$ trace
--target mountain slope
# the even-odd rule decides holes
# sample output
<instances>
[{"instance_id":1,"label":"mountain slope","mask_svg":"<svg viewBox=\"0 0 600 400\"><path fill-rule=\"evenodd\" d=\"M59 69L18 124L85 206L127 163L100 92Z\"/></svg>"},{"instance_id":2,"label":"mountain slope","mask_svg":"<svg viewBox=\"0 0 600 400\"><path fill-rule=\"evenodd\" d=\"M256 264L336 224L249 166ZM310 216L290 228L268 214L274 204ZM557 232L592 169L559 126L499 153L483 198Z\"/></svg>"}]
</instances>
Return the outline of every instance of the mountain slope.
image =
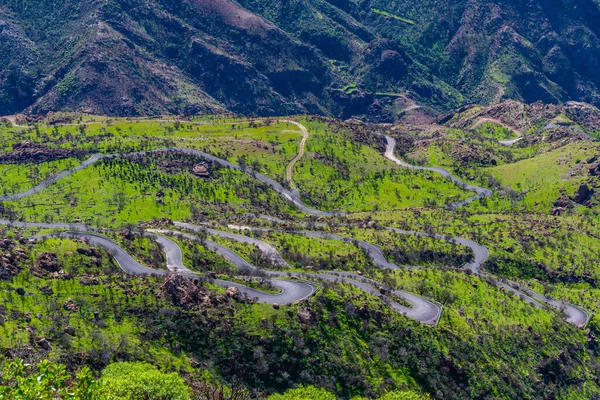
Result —
<instances>
[{"instance_id":1,"label":"mountain slope","mask_svg":"<svg viewBox=\"0 0 600 400\"><path fill-rule=\"evenodd\" d=\"M42 0L34 6L20 0L0 0L0 95L0 115L19 112L42 113L55 110L87 109L95 113L129 115L172 113L205 113L229 111L249 115L309 113L384 121L394 120L402 110L417 102L429 107L434 114L469 102L493 103L506 99L557 103L572 100L600 104L600 51L599 4L594 0L569 1L559 0L522 2L514 0L426 0L422 2L370 0L319 0L275 2L271 0L105 0L64 1Z\"/></svg>"}]
</instances>

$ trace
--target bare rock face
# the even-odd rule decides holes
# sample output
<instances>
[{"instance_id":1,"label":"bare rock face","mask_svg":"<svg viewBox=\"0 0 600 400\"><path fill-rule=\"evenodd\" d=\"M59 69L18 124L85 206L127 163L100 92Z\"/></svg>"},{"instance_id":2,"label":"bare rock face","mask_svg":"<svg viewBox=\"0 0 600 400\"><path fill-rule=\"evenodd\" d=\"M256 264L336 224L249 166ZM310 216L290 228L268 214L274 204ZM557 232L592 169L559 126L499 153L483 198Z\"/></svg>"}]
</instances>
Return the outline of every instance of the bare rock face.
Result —
<instances>
[{"instance_id":1,"label":"bare rock face","mask_svg":"<svg viewBox=\"0 0 600 400\"><path fill-rule=\"evenodd\" d=\"M0 249L5 250L11 249L14 244L12 240L10 239L0 239Z\"/></svg>"},{"instance_id":2,"label":"bare rock face","mask_svg":"<svg viewBox=\"0 0 600 400\"><path fill-rule=\"evenodd\" d=\"M83 248L78 248L77 251L78 253L88 257L101 258L102 256L101 252L98 249L94 248L87 249Z\"/></svg>"},{"instance_id":3,"label":"bare rock face","mask_svg":"<svg viewBox=\"0 0 600 400\"><path fill-rule=\"evenodd\" d=\"M565 209L572 208L572 206L571 199L566 195L564 195L557 199L553 204L556 208L561 208Z\"/></svg>"},{"instance_id":4,"label":"bare rock face","mask_svg":"<svg viewBox=\"0 0 600 400\"><path fill-rule=\"evenodd\" d=\"M71 326L66 326L63 331L68 335L71 336L75 336L76 334L75 328Z\"/></svg>"},{"instance_id":5,"label":"bare rock face","mask_svg":"<svg viewBox=\"0 0 600 400\"><path fill-rule=\"evenodd\" d=\"M50 351L52 350L52 346L51 345L46 338L38 338L36 341L36 343L39 347L43 349L43 350Z\"/></svg>"},{"instance_id":6,"label":"bare rock face","mask_svg":"<svg viewBox=\"0 0 600 400\"><path fill-rule=\"evenodd\" d=\"M40 286L39 289L43 294L49 295L53 295L54 293L52 288L48 286Z\"/></svg>"},{"instance_id":7,"label":"bare rock face","mask_svg":"<svg viewBox=\"0 0 600 400\"><path fill-rule=\"evenodd\" d=\"M83 275L80 279L80 283L83 285L89 286L92 285L99 285L100 283L99 279L95 277L92 277L87 275Z\"/></svg>"},{"instance_id":8,"label":"bare rock face","mask_svg":"<svg viewBox=\"0 0 600 400\"><path fill-rule=\"evenodd\" d=\"M226 292L227 297L231 298L239 302L243 301L244 300L244 296L237 287L229 287Z\"/></svg>"},{"instance_id":9,"label":"bare rock face","mask_svg":"<svg viewBox=\"0 0 600 400\"><path fill-rule=\"evenodd\" d=\"M598 162L596 161L596 157L593 157L593 161L590 163L588 160L588 163L592 164L594 164L590 167L589 171L589 175L597 177L600 176L600 162Z\"/></svg>"},{"instance_id":10,"label":"bare rock face","mask_svg":"<svg viewBox=\"0 0 600 400\"><path fill-rule=\"evenodd\" d=\"M27 252L23 249L19 247L15 247L17 243L13 240L9 238L0 238L0 279L6 280L19 273L21 269L19 266L19 262L27 258Z\"/></svg>"}]
</instances>

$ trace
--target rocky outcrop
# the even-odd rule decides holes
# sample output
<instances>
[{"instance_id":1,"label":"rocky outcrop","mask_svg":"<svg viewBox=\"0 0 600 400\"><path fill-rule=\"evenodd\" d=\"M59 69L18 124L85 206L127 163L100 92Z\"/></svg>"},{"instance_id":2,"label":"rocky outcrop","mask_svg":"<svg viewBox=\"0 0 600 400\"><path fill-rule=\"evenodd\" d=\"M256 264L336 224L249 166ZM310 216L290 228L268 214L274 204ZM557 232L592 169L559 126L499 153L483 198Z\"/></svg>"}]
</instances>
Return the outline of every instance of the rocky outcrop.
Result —
<instances>
[{"instance_id":1,"label":"rocky outcrop","mask_svg":"<svg viewBox=\"0 0 600 400\"><path fill-rule=\"evenodd\" d=\"M78 310L78 307L76 303L73 299L69 298L63 303L63 309L67 311L73 312Z\"/></svg>"},{"instance_id":2,"label":"rocky outcrop","mask_svg":"<svg viewBox=\"0 0 600 400\"><path fill-rule=\"evenodd\" d=\"M0 279L6 280L19 273L21 269L19 266L19 262L27 258L27 254L24 249L17 247L15 242L11 239L6 238L2 240L0 237Z\"/></svg>"},{"instance_id":3,"label":"rocky outcrop","mask_svg":"<svg viewBox=\"0 0 600 400\"><path fill-rule=\"evenodd\" d=\"M588 160L588 164L592 164L590 168L589 169L589 175L595 177L596 177L600 176L600 162L596 161L597 157L593 157L592 159Z\"/></svg>"},{"instance_id":4,"label":"rocky outcrop","mask_svg":"<svg viewBox=\"0 0 600 400\"><path fill-rule=\"evenodd\" d=\"M302 323L309 326L313 324L315 320L315 316L313 311L309 308L304 308L299 310L298 310L297 314L300 321Z\"/></svg>"},{"instance_id":5,"label":"rocky outcrop","mask_svg":"<svg viewBox=\"0 0 600 400\"><path fill-rule=\"evenodd\" d=\"M40 286L39 289L40 292L47 295L53 295L54 293L52 288L48 286Z\"/></svg>"},{"instance_id":6,"label":"rocky outcrop","mask_svg":"<svg viewBox=\"0 0 600 400\"><path fill-rule=\"evenodd\" d=\"M58 259L55 253L48 252L44 252L38 258L35 263L38 268L44 271L49 272L56 272L60 271L60 267L58 263Z\"/></svg>"},{"instance_id":7,"label":"rocky outcrop","mask_svg":"<svg viewBox=\"0 0 600 400\"><path fill-rule=\"evenodd\" d=\"M206 306L210 304L210 299L205 288L201 286L198 279L192 279L178 275L169 275L161 287L161 292L162 296L173 304L184 308L189 309L199 306Z\"/></svg>"},{"instance_id":8,"label":"rocky outcrop","mask_svg":"<svg viewBox=\"0 0 600 400\"><path fill-rule=\"evenodd\" d=\"M102 254L101 253L98 249L94 248L87 249L85 248L78 248L77 251L78 253L88 257L101 258L102 258Z\"/></svg>"},{"instance_id":9,"label":"rocky outcrop","mask_svg":"<svg viewBox=\"0 0 600 400\"><path fill-rule=\"evenodd\" d=\"M13 145L12 151L8 152L0 153L0 164L12 164L35 163L40 163L54 161L69 158L76 158L84 156L88 153L85 150L60 148L53 148L37 143L27 141Z\"/></svg>"},{"instance_id":10,"label":"rocky outcrop","mask_svg":"<svg viewBox=\"0 0 600 400\"><path fill-rule=\"evenodd\" d=\"M53 350L52 349L52 347L50 343L47 339L42 337L43 338L37 338L36 342L37 346L44 350L49 351Z\"/></svg>"},{"instance_id":11,"label":"rocky outcrop","mask_svg":"<svg viewBox=\"0 0 600 400\"><path fill-rule=\"evenodd\" d=\"M210 175L209 165L206 163L200 163L195 165L192 169L192 173L195 175L199 177L209 177Z\"/></svg>"},{"instance_id":12,"label":"rocky outcrop","mask_svg":"<svg viewBox=\"0 0 600 400\"><path fill-rule=\"evenodd\" d=\"M198 278L194 278L177 275L168 275L160 289L160 295L174 305L182 307L186 309L215 307L232 301L243 303L251 302L237 287L229 287L223 295L216 294L208 291L202 285L202 281Z\"/></svg>"},{"instance_id":13,"label":"rocky outcrop","mask_svg":"<svg viewBox=\"0 0 600 400\"><path fill-rule=\"evenodd\" d=\"M590 189L587 184L582 184L574 196L573 201L577 202L576 203L584 205L590 200L594 193L593 189Z\"/></svg>"},{"instance_id":14,"label":"rocky outcrop","mask_svg":"<svg viewBox=\"0 0 600 400\"><path fill-rule=\"evenodd\" d=\"M244 296L237 287L229 287L226 291L226 293L227 297L231 298L239 302L240 302L244 301L245 297Z\"/></svg>"}]
</instances>

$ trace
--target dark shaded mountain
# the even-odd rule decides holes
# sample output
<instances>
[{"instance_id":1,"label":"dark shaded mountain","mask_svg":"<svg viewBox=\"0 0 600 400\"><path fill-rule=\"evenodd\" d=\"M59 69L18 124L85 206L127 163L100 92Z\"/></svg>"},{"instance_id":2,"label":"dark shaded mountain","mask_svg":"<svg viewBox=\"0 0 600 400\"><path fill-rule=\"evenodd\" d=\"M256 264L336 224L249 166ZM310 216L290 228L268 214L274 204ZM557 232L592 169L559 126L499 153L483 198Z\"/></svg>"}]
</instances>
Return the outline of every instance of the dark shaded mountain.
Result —
<instances>
[{"instance_id":1,"label":"dark shaded mountain","mask_svg":"<svg viewBox=\"0 0 600 400\"><path fill-rule=\"evenodd\" d=\"M87 110L94 113L120 115L229 112L250 115L313 113L345 118L356 116L372 120L393 120L404 109L417 102L439 113L466 103L495 103L505 99L554 103L575 100L600 105L600 7L597 0L456 0L390 1L380 0L238 0L62 0L41 0L34 3L21 0L0 0L0 115L25 111L36 115L58 110Z\"/></svg>"}]
</instances>

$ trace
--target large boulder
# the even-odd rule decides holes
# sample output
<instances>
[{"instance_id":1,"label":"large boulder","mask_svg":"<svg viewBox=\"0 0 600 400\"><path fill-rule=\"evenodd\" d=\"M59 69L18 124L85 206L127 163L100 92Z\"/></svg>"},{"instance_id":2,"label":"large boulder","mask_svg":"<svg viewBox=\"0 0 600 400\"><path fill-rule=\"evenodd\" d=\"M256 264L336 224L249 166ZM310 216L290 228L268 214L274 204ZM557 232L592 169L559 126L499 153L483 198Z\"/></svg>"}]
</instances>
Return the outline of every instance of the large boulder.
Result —
<instances>
[{"instance_id":1,"label":"large boulder","mask_svg":"<svg viewBox=\"0 0 600 400\"><path fill-rule=\"evenodd\" d=\"M60 271L60 267L58 263L58 259L56 253L44 252L40 256L36 261L36 265L43 270L49 272L56 272Z\"/></svg>"},{"instance_id":2,"label":"large boulder","mask_svg":"<svg viewBox=\"0 0 600 400\"><path fill-rule=\"evenodd\" d=\"M226 292L227 297L231 298L237 302L241 302L245 300L245 297L243 293L236 287L229 287Z\"/></svg>"},{"instance_id":3,"label":"large boulder","mask_svg":"<svg viewBox=\"0 0 600 400\"><path fill-rule=\"evenodd\" d=\"M589 188L586 184L582 184L579 188L575 195L573 200L577 203L579 204L583 204L591 198L593 194L593 190Z\"/></svg>"},{"instance_id":4,"label":"large boulder","mask_svg":"<svg viewBox=\"0 0 600 400\"><path fill-rule=\"evenodd\" d=\"M190 309L198 306L202 306L210 303L210 299L207 294L205 289L199 285L198 279L192 279L177 275L169 275L162 286L161 291L163 296L175 305L180 306L186 309Z\"/></svg>"},{"instance_id":5,"label":"large boulder","mask_svg":"<svg viewBox=\"0 0 600 400\"><path fill-rule=\"evenodd\" d=\"M315 318L314 313L311 309L307 308L303 308L303 309L298 310L297 314L300 321L302 323L306 325L312 325L312 322L313 324Z\"/></svg>"}]
</instances>

